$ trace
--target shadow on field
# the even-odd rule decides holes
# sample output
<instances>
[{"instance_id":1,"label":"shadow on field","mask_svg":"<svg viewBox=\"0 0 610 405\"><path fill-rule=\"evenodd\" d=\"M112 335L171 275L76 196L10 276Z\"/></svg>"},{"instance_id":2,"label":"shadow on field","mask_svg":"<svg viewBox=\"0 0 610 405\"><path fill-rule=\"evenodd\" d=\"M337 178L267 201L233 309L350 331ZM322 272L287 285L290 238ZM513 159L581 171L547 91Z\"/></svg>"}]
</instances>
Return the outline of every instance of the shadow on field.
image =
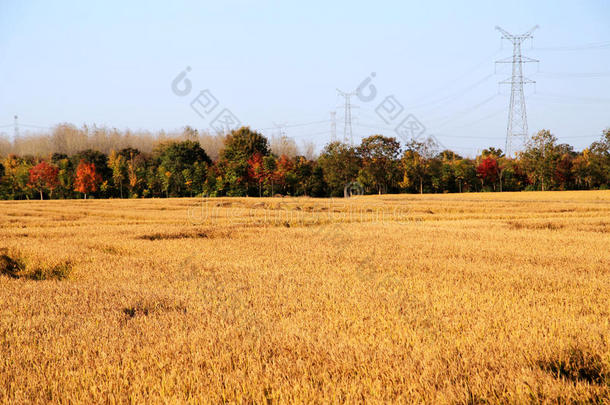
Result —
<instances>
[{"instance_id":1,"label":"shadow on field","mask_svg":"<svg viewBox=\"0 0 610 405\"><path fill-rule=\"evenodd\" d=\"M141 316L148 316L154 314L170 312L186 314L187 310L186 304L178 300L167 297L154 296L139 299L132 305L124 307L121 311L130 319Z\"/></svg>"},{"instance_id":2,"label":"shadow on field","mask_svg":"<svg viewBox=\"0 0 610 405\"><path fill-rule=\"evenodd\" d=\"M44 262L37 260L29 259L19 252L13 252L6 249L0 249L0 274L8 276L17 279L22 278L39 281L46 280L62 280L67 279L72 271L73 267L71 262L67 260L63 260L52 262Z\"/></svg>"},{"instance_id":3,"label":"shadow on field","mask_svg":"<svg viewBox=\"0 0 610 405\"><path fill-rule=\"evenodd\" d=\"M137 236L135 239L152 241L165 240L196 239L204 239L227 238L232 236L232 231L224 231L207 229L209 230L190 230L174 232L158 232Z\"/></svg>"},{"instance_id":4,"label":"shadow on field","mask_svg":"<svg viewBox=\"0 0 610 405\"><path fill-rule=\"evenodd\" d=\"M551 374L556 378L561 379L565 379L574 382L586 382L590 384L605 385L610 386L610 365L604 363L602 356L589 350L574 346L569 349L556 355L556 357L539 361L538 366L543 370Z\"/></svg>"}]
</instances>

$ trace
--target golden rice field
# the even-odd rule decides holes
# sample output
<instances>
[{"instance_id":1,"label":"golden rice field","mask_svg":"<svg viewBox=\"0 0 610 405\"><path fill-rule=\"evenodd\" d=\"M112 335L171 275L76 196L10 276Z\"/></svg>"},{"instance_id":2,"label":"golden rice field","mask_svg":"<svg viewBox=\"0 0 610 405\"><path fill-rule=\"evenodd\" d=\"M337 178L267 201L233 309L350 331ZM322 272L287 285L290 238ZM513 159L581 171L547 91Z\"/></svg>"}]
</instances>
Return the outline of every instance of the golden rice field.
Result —
<instances>
[{"instance_id":1,"label":"golden rice field","mask_svg":"<svg viewBox=\"0 0 610 405\"><path fill-rule=\"evenodd\" d=\"M301 198L252 198L54 201L0 202L0 403L329 403L380 402L425 403L610 403L610 191L503 193L447 195L391 195L332 200Z\"/></svg>"}]
</instances>

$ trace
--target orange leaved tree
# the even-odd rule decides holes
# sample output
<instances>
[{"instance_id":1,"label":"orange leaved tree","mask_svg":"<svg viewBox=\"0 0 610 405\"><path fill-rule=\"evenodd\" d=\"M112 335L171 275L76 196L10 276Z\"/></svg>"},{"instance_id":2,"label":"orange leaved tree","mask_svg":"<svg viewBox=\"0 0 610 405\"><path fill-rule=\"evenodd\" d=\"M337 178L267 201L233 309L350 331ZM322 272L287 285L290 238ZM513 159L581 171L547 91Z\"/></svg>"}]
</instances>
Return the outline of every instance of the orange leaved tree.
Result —
<instances>
[{"instance_id":1,"label":"orange leaved tree","mask_svg":"<svg viewBox=\"0 0 610 405\"><path fill-rule=\"evenodd\" d=\"M263 165L263 156L260 152L255 152L250 158L247 162L248 166L247 169L248 177L253 180L257 184L259 192L259 197L263 196L262 195L262 184L264 183L266 175L264 166Z\"/></svg>"},{"instance_id":2,"label":"orange leaved tree","mask_svg":"<svg viewBox=\"0 0 610 405\"><path fill-rule=\"evenodd\" d=\"M84 194L84 198L86 199L88 193L95 192L98 188L98 184L102 182L101 175L96 172L95 164L91 163L87 163L83 160L81 160L77 168L75 182L75 190Z\"/></svg>"}]
</instances>

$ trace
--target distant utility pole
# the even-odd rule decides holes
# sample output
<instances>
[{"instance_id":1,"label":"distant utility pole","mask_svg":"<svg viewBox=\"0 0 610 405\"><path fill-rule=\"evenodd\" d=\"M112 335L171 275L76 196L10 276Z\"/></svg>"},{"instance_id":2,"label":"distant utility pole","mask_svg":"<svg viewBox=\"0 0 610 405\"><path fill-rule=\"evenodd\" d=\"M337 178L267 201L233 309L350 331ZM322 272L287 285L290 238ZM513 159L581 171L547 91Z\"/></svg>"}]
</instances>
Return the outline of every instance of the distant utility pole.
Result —
<instances>
[{"instance_id":1,"label":"distant utility pole","mask_svg":"<svg viewBox=\"0 0 610 405\"><path fill-rule=\"evenodd\" d=\"M277 123L273 122L273 124L277 131L279 138L283 138L286 136L286 132L285 127L286 129L287 125L286 123Z\"/></svg>"},{"instance_id":2,"label":"distant utility pole","mask_svg":"<svg viewBox=\"0 0 610 405\"><path fill-rule=\"evenodd\" d=\"M358 93L354 92L347 93L337 89L338 94L343 97L344 97L345 101L344 107L345 109L345 113L344 136L344 142L348 143L353 146L352 120L351 111L352 106L350 98Z\"/></svg>"},{"instance_id":3,"label":"distant utility pole","mask_svg":"<svg viewBox=\"0 0 610 405\"><path fill-rule=\"evenodd\" d=\"M336 111L331 111L330 114L331 134L331 142L335 142L337 140L336 137Z\"/></svg>"},{"instance_id":4,"label":"distant utility pole","mask_svg":"<svg viewBox=\"0 0 610 405\"><path fill-rule=\"evenodd\" d=\"M539 61L522 55L521 50L521 44L528 39L533 39L532 33L538 28L538 24L527 32L521 35L514 35L510 33L498 26L494 27L502 33L502 39L506 39L513 43L513 56L496 61L496 63L512 63L512 77L499 83L502 84L511 84L511 90L506 139L505 156L510 157L516 150L514 141L517 140L523 145L528 135L528 129L526 107L523 86L525 84L535 83L536 82L523 76L523 63L536 62Z\"/></svg>"},{"instance_id":5,"label":"distant utility pole","mask_svg":"<svg viewBox=\"0 0 610 405\"><path fill-rule=\"evenodd\" d=\"M14 115L14 139L16 140L19 136L18 116L19 115Z\"/></svg>"}]
</instances>

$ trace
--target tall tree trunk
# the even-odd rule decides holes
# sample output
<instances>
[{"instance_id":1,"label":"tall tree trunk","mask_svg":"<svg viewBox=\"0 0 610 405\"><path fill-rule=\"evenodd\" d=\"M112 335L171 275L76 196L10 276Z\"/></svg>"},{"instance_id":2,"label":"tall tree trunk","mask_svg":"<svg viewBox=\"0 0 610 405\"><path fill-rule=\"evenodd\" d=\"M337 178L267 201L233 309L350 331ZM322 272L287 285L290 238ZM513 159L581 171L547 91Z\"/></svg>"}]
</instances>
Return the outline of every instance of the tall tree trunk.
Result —
<instances>
[{"instance_id":1,"label":"tall tree trunk","mask_svg":"<svg viewBox=\"0 0 610 405\"><path fill-rule=\"evenodd\" d=\"M42 190L39 190L40 194L40 199L43 200L43 194Z\"/></svg>"},{"instance_id":2,"label":"tall tree trunk","mask_svg":"<svg viewBox=\"0 0 610 405\"><path fill-rule=\"evenodd\" d=\"M502 185L503 171L501 171L499 175L499 192L502 192L503 188L502 190Z\"/></svg>"},{"instance_id":3,"label":"tall tree trunk","mask_svg":"<svg viewBox=\"0 0 610 405\"><path fill-rule=\"evenodd\" d=\"M423 178L420 177L420 194L423 194Z\"/></svg>"}]
</instances>

